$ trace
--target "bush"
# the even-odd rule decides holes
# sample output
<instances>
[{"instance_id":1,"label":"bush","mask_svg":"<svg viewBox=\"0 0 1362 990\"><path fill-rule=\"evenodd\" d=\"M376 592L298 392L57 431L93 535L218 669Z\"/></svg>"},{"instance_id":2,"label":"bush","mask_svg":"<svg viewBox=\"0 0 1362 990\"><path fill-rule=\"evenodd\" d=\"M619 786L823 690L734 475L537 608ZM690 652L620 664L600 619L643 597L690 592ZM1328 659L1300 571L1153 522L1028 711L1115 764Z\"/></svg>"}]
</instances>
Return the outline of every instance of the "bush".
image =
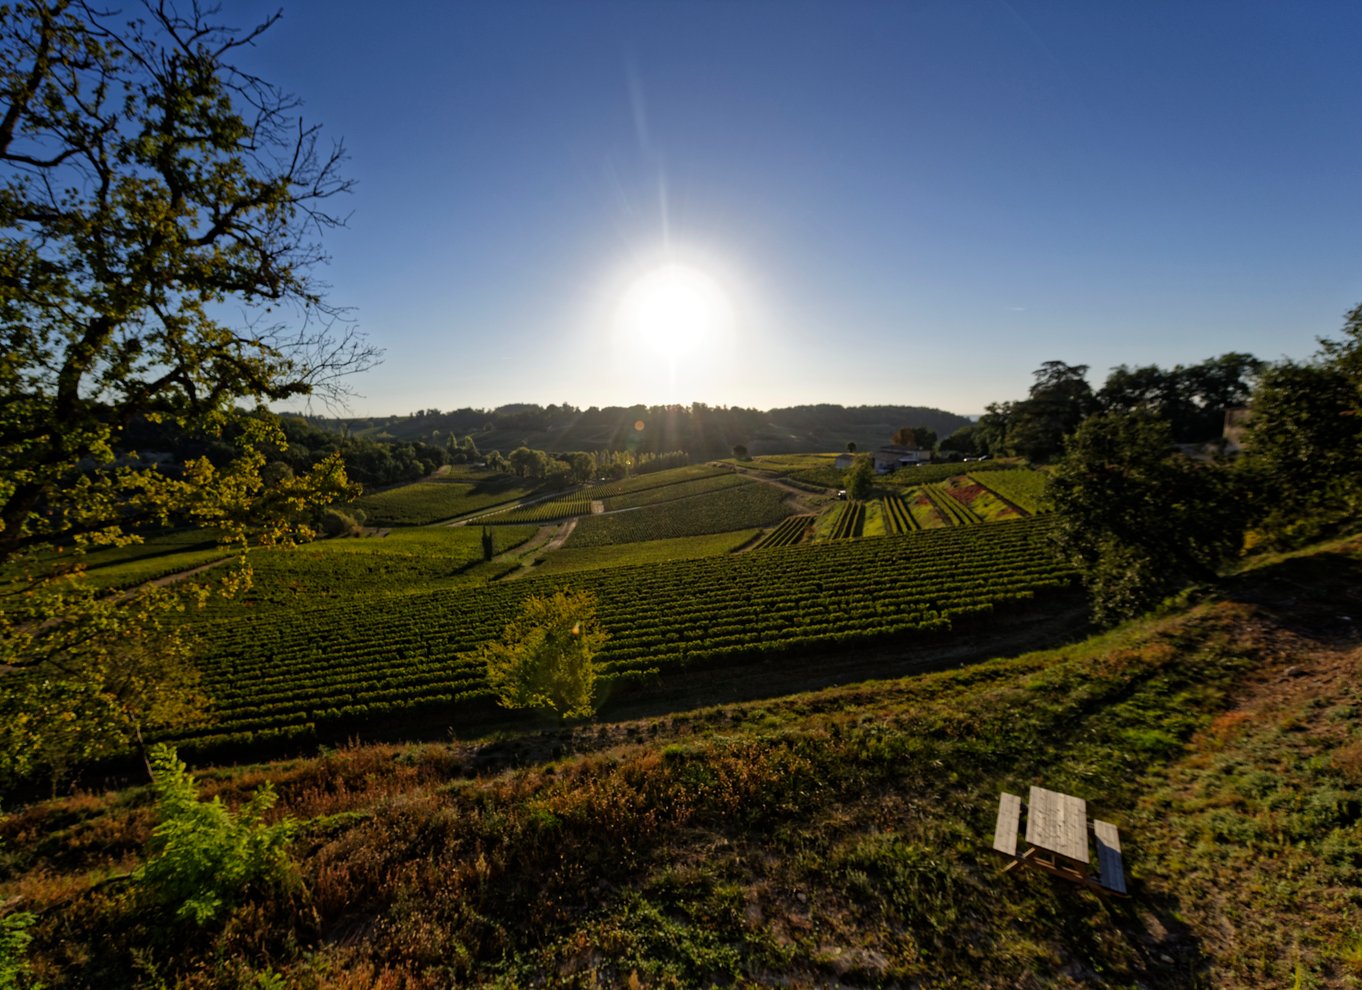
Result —
<instances>
[{"instance_id":1,"label":"bush","mask_svg":"<svg viewBox=\"0 0 1362 990\"><path fill-rule=\"evenodd\" d=\"M213 921L236 905L249 888L285 884L294 878L286 851L297 826L292 818L267 826L262 817L277 799L269 782L262 785L236 816L216 797L207 803L198 799L196 784L172 748L158 744L150 755L162 821L153 829L150 860L135 873L135 878L156 905L173 911L175 917L202 926Z\"/></svg>"},{"instance_id":2,"label":"bush","mask_svg":"<svg viewBox=\"0 0 1362 990\"><path fill-rule=\"evenodd\" d=\"M34 914L27 912L15 912L0 918L0 990L17 990L24 987L38 987L30 978L28 964L25 957L32 936L26 931L36 920Z\"/></svg>"},{"instance_id":3,"label":"bush","mask_svg":"<svg viewBox=\"0 0 1362 990\"><path fill-rule=\"evenodd\" d=\"M559 591L550 596L532 595L524 600L519 615L506 625L502 641L486 643L475 655L486 666L488 683L504 708L546 708L564 717L590 716L595 711L594 692L596 673L593 657L609 637L597 620L594 596L588 592Z\"/></svg>"}]
</instances>

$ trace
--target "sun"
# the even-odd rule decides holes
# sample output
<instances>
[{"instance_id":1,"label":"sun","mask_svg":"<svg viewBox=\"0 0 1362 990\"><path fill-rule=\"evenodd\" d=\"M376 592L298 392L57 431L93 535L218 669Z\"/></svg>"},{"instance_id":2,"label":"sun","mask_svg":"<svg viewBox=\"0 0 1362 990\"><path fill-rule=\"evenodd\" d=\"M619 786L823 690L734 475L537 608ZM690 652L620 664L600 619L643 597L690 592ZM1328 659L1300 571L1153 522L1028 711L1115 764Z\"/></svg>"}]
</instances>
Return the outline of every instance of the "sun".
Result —
<instances>
[{"instance_id":1,"label":"sun","mask_svg":"<svg viewBox=\"0 0 1362 990\"><path fill-rule=\"evenodd\" d=\"M631 342L657 355L674 360L686 355L701 355L724 340L732 331L733 311L723 287L713 278L700 270L676 263L668 263L647 272L630 283L621 297L615 319L617 332Z\"/></svg>"}]
</instances>

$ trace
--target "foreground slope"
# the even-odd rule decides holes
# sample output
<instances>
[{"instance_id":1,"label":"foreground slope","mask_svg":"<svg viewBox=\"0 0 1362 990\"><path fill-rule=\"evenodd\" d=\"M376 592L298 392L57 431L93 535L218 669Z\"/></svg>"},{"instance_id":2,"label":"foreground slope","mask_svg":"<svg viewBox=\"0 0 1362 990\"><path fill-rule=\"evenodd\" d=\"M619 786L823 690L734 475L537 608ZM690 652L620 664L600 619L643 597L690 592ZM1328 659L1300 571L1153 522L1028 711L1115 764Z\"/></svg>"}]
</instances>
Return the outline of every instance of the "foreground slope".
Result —
<instances>
[{"instance_id":1,"label":"foreground slope","mask_svg":"<svg viewBox=\"0 0 1362 990\"><path fill-rule=\"evenodd\" d=\"M625 723L593 725L450 745L350 748L317 759L206 774L208 788L234 804L267 778L280 789L280 808L305 823L294 849L301 883L288 891L259 891L223 923L201 932L178 931L141 905L124 874L138 862L153 819L144 791L64 799L16 811L6 824L5 895L36 912L34 966L49 985L431 987L455 985L1173 987L1350 986L1362 972L1358 919L1362 901L1362 733L1358 733L1362 541L1355 540L1243 574L1201 604L1066 648L941 673ZM1111 901L1035 872L1004 874L989 847L998 792L1034 783L1077 794L1122 831L1132 897Z\"/></svg>"}]
</instances>

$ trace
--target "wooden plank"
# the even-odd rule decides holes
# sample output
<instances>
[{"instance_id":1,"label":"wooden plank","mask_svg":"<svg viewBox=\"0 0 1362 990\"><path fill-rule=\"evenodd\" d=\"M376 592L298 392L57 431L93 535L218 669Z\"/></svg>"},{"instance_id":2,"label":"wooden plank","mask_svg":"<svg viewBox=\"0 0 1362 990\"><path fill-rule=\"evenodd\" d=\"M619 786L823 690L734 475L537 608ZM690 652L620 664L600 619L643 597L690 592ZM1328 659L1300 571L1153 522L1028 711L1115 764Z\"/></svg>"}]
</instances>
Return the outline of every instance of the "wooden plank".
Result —
<instances>
[{"instance_id":1,"label":"wooden plank","mask_svg":"<svg viewBox=\"0 0 1362 990\"><path fill-rule=\"evenodd\" d=\"M1086 865L1089 861L1087 834L1086 804L1083 799L1038 787L1033 785L1030 789L1026 840L1029 844L1056 854L1074 862Z\"/></svg>"},{"instance_id":2,"label":"wooden plank","mask_svg":"<svg viewBox=\"0 0 1362 990\"><path fill-rule=\"evenodd\" d=\"M1005 792L1001 792L995 830L993 849L1010 857L1015 857L1018 838L1021 800L1019 796Z\"/></svg>"},{"instance_id":3,"label":"wooden plank","mask_svg":"<svg viewBox=\"0 0 1362 990\"><path fill-rule=\"evenodd\" d=\"M1093 826L1098 859L1100 883L1104 887L1120 894L1126 894L1127 890L1125 882L1118 829L1113 825L1104 821L1094 820Z\"/></svg>"}]
</instances>

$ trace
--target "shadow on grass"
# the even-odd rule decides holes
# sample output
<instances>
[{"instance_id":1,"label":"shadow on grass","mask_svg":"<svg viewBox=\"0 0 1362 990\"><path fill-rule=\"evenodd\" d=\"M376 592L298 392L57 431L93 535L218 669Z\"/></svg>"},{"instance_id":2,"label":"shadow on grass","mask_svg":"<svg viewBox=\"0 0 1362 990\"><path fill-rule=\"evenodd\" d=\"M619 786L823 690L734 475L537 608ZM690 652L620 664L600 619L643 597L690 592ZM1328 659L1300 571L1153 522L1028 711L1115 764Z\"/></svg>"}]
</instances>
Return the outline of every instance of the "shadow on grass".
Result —
<instances>
[{"instance_id":1,"label":"shadow on grass","mask_svg":"<svg viewBox=\"0 0 1362 990\"><path fill-rule=\"evenodd\" d=\"M1362 552L1342 550L1319 552L1307 556L1295 557L1233 575L1223 582L1222 593L1227 599L1257 606L1286 629L1326 645L1343 646L1356 640L1362 627Z\"/></svg>"}]
</instances>

